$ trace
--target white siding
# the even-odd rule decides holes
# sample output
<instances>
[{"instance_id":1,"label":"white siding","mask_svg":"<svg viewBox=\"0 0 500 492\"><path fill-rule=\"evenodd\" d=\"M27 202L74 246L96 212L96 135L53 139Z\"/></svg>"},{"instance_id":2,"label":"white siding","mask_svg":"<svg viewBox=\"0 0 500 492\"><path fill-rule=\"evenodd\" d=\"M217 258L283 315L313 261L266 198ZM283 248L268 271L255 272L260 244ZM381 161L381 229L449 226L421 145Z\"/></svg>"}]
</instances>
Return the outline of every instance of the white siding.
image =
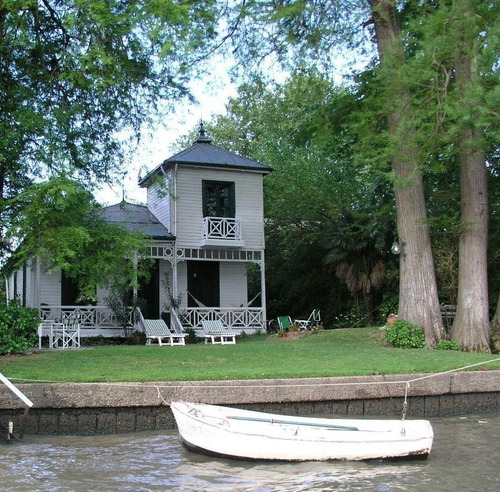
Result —
<instances>
[{"instance_id":1,"label":"white siding","mask_svg":"<svg viewBox=\"0 0 500 492\"><path fill-rule=\"evenodd\" d=\"M241 263L220 262L220 303L222 307L239 307L245 305L247 301L247 277L245 264Z\"/></svg>"},{"instance_id":2,"label":"white siding","mask_svg":"<svg viewBox=\"0 0 500 492\"><path fill-rule=\"evenodd\" d=\"M171 190L169 190L168 180L165 176L164 178L154 182L147 190L147 205L149 209L168 230L172 232L171 221L171 208L170 204L171 200Z\"/></svg>"},{"instance_id":3,"label":"white siding","mask_svg":"<svg viewBox=\"0 0 500 492\"><path fill-rule=\"evenodd\" d=\"M244 249L264 249L263 220L263 197L262 174L245 171L238 171L222 170L188 167L182 167L178 170L177 181L177 245L183 247L198 247L201 241L203 212L202 199L202 180L235 182L235 216L242 221L242 237L245 244Z\"/></svg>"},{"instance_id":4,"label":"white siding","mask_svg":"<svg viewBox=\"0 0 500 492\"><path fill-rule=\"evenodd\" d=\"M178 263L177 268L177 277L178 281L177 288L177 292L182 295L182 299L181 303L182 307L187 307L188 303L187 286L187 262L183 261Z\"/></svg>"},{"instance_id":5,"label":"white siding","mask_svg":"<svg viewBox=\"0 0 500 492\"><path fill-rule=\"evenodd\" d=\"M9 276L8 281L8 299L9 301L13 299L15 299L14 286L14 276L18 273L16 272L15 272Z\"/></svg>"},{"instance_id":6,"label":"white siding","mask_svg":"<svg viewBox=\"0 0 500 492\"><path fill-rule=\"evenodd\" d=\"M106 305L106 303L105 299L109 296L109 288L103 288L101 287L96 289L97 303L97 305L102 306Z\"/></svg>"},{"instance_id":7,"label":"white siding","mask_svg":"<svg viewBox=\"0 0 500 492\"><path fill-rule=\"evenodd\" d=\"M41 290L40 295L40 304L57 305L61 305L61 271L59 270L48 274L42 266L41 271L40 286Z\"/></svg>"},{"instance_id":8,"label":"white siding","mask_svg":"<svg viewBox=\"0 0 500 492\"><path fill-rule=\"evenodd\" d=\"M25 278L26 285L26 297L25 299L27 308L34 305L33 295L34 293L33 287L32 289L33 283L33 277L34 277L32 268L31 263L33 262L29 262L26 267L26 280Z\"/></svg>"}]
</instances>

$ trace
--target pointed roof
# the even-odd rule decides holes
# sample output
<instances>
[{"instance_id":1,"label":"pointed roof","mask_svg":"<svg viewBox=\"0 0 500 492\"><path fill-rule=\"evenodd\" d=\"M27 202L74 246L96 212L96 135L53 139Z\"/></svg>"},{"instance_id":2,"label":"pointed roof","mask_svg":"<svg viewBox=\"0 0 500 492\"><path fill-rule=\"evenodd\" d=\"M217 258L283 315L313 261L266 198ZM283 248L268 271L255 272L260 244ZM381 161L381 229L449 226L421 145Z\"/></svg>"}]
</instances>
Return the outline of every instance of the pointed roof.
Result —
<instances>
[{"instance_id":1,"label":"pointed roof","mask_svg":"<svg viewBox=\"0 0 500 492\"><path fill-rule=\"evenodd\" d=\"M174 240L175 238L168 230L146 206L133 204L123 201L121 203L106 207L100 210L99 214L106 222L120 224L124 225L129 231L140 233L151 238L161 240Z\"/></svg>"},{"instance_id":2,"label":"pointed roof","mask_svg":"<svg viewBox=\"0 0 500 492\"><path fill-rule=\"evenodd\" d=\"M272 171L271 167L248 158L244 157L225 149L212 144L212 140L207 135L202 123L201 122L198 139L191 146L170 157L150 172L143 178L139 180L139 186L147 186L148 182L157 174L161 174L162 170L176 164L242 170L248 170L260 172L266 174Z\"/></svg>"}]
</instances>

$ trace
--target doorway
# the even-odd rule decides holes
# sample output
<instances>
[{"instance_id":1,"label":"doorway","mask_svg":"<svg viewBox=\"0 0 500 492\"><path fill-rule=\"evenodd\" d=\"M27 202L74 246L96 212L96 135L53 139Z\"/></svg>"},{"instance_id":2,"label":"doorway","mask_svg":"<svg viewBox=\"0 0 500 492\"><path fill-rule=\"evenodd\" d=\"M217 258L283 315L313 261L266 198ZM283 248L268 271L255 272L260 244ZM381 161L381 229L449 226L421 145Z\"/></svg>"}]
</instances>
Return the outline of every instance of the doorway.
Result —
<instances>
[{"instance_id":1,"label":"doorway","mask_svg":"<svg viewBox=\"0 0 500 492\"><path fill-rule=\"evenodd\" d=\"M143 278L139 280L138 297L142 302L140 302L141 309L145 318L148 319L158 319L160 316L159 289L159 260L155 259L150 271L150 275L145 279Z\"/></svg>"},{"instance_id":2,"label":"doorway","mask_svg":"<svg viewBox=\"0 0 500 492\"><path fill-rule=\"evenodd\" d=\"M188 285L188 290L191 295L188 295L188 307L199 307L195 299L207 307L220 307L220 283L219 262L205 261L187 261Z\"/></svg>"}]
</instances>

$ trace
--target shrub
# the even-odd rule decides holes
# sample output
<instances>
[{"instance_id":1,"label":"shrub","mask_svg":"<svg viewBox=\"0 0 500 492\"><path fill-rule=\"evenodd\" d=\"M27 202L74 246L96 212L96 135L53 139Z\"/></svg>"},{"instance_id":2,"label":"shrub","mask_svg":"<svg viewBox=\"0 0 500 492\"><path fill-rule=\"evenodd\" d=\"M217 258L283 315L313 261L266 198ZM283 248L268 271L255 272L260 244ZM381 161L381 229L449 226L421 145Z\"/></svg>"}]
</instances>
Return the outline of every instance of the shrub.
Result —
<instances>
[{"instance_id":1,"label":"shrub","mask_svg":"<svg viewBox=\"0 0 500 492\"><path fill-rule=\"evenodd\" d=\"M186 344L195 344L199 343L204 340L202 338L197 336L195 329L191 327L184 329L184 333L186 334L185 341Z\"/></svg>"},{"instance_id":2,"label":"shrub","mask_svg":"<svg viewBox=\"0 0 500 492\"><path fill-rule=\"evenodd\" d=\"M19 301L11 301L8 305L0 306L0 355L20 353L34 346L37 340L37 327L41 320L36 309L22 307Z\"/></svg>"},{"instance_id":3,"label":"shrub","mask_svg":"<svg viewBox=\"0 0 500 492\"><path fill-rule=\"evenodd\" d=\"M422 328L405 320L397 320L396 322L388 327L386 331L386 341L395 348L423 348L425 345L425 336Z\"/></svg>"},{"instance_id":4,"label":"shrub","mask_svg":"<svg viewBox=\"0 0 500 492\"><path fill-rule=\"evenodd\" d=\"M437 344L436 348L439 350L460 350L460 347L458 343L454 340L440 340Z\"/></svg>"}]
</instances>

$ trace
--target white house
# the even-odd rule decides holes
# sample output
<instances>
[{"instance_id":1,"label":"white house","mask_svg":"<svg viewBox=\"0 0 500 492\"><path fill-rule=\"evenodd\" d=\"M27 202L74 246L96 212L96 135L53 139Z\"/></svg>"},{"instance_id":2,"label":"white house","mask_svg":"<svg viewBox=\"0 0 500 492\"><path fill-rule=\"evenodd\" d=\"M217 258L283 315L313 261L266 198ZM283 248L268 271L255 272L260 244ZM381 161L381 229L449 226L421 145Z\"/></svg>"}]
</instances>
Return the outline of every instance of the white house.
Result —
<instances>
[{"instance_id":1,"label":"white house","mask_svg":"<svg viewBox=\"0 0 500 492\"><path fill-rule=\"evenodd\" d=\"M139 186L147 188L147 206L124 202L102 209L102 215L107 221L124 223L128 228L144 233L151 238L148 254L155 261L150 281L139 289L138 296L147 302L142 314L145 318L167 317L172 329L179 331L188 328L201 329L201 321L209 319L219 319L234 330L250 333L266 328L264 245L263 177L271 171L270 167L238 155L212 144L201 125L198 139L193 145L167 159L139 181ZM60 320L77 314L81 323L81 336L105 335L109 336L122 334L121 328L116 326L114 315L102 302L109 293L101 289L97 291L98 302L96 306L77 306L75 302L78 294L71 281L60 271L49 274L36 258L8 278L8 299L19 298L24 305L38 308L43 318ZM249 264L257 265L260 276L260 292L249 294L247 278ZM181 299L180 309L171 310L165 281L170 289L170 296Z\"/></svg>"}]
</instances>

